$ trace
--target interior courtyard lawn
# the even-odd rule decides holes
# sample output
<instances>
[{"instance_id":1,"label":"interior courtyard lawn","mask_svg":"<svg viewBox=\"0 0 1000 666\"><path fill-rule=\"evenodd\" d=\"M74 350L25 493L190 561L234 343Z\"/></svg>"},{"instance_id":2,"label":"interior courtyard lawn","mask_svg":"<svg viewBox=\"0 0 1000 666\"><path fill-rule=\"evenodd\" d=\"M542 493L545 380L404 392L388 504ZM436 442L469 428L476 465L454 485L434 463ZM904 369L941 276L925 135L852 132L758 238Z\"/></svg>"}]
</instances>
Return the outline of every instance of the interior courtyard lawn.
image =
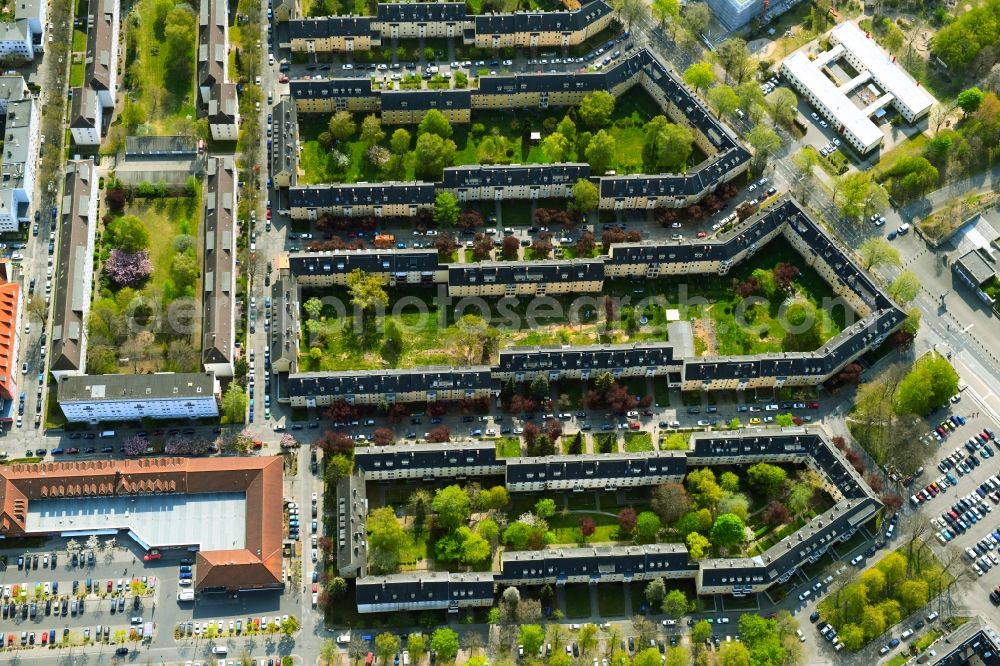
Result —
<instances>
[{"instance_id":1,"label":"interior courtyard lawn","mask_svg":"<svg viewBox=\"0 0 1000 666\"><path fill-rule=\"evenodd\" d=\"M607 280L604 294L644 300L641 312L634 311L634 305L624 305L610 330L605 327L600 306L603 295L594 293L588 301L577 301L578 295L545 296L552 307L537 307L539 299L483 299L492 309L488 323L500 332L499 347L547 345L576 345L669 340L665 310L678 309L681 320L693 320L695 341L709 355L742 355L784 350L783 301L778 298L746 308L745 322L738 321L740 299L733 288L734 282L747 280L755 269L771 269L780 262L788 262L801 270L794 282L795 296L815 304L820 323L819 345L842 331L849 316L846 307L839 304L828 312L821 306L835 295L832 289L781 236L724 275L681 276L644 281L640 287L630 280ZM328 304L317 332L310 332L303 315L302 371L323 371L414 367L418 365L453 364L467 347L454 323L456 308L449 305L443 312L424 289L404 287L389 289L389 313L403 297L414 297L426 305L422 313L410 304L386 318L395 319L404 332L402 352L395 354L384 348L383 323L367 329L356 327L347 290L337 288L314 294L320 297L334 296L347 307L342 317ZM639 394L646 393L644 379L634 389ZM647 323L628 326L625 320L636 322L644 315Z\"/></svg>"},{"instance_id":2,"label":"interior courtyard lawn","mask_svg":"<svg viewBox=\"0 0 1000 666\"><path fill-rule=\"evenodd\" d=\"M783 351L785 332L781 318L784 300L776 298L766 303L751 304L743 310L742 320L738 320L742 300L732 287L737 282L746 281L755 269L769 270L782 261L800 269L800 275L794 280L795 298L803 298L814 305L820 321L820 344L840 333L846 325L849 315L847 306L839 303L828 311L822 306L836 297L831 287L780 235L747 260L737 265L726 276L698 275L696 285L691 283L691 276L652 281L652 288L677 294L676 307L680 312L681 320L695 320L695 341L702 340L707 355L743 355ZM688 303L681 302L680 295L686 292ZM698 304L702 298L707 305Z\"/></svg>"},{"instance_id":3,"label":"interior courtyard lawn","mask_svg":"<svg viewBox=\"0 0 1000 666\"><path fill-rule=\"evenodd\" d=\"M346 307L342 315L331 305L327 305L322 314L323 320L314 332L309 330L308 318L303 313L300 363L304 371L325 371L355 369L376 369L390 367L414 367L419 365L454 364L457 354L464 354L465 345L459 329L454 324L455 309L449 306L444 312L432 301L427 300L429 292L423 289L399 288L389 290L390 302L387 311L392 312L395 303L408 296L417 298L427 306L422 312L408 305L394 314L389 314L374 327L366 329L356 325L347 289L333 288L320 293L303 295L303 302L313 295L338 299ZM531 319L526 315L533 299L505 298L502 313L498 308L498 299L484 299L494 310L489 323L500 331L500 348L515 345L592 344L601 341L595 316L593 323L572 324L568 317L572 300L568 297L551 297L561 307L552 309L553 315L546 315L547 308L537 308L538 317ZM403 348L400 354L391 353L384 345L384 320L394 319L403 330ZM469 313L479 313L475 308Z\"/></svg>"},{"instance_id":4,"label":"interior courtyard lawn","mask_svg":"<svg viewBox=\"0 0 1000 666\"><path fill-rule=\"evenodd\" d=\"M153 270L149 283L153 290L169 298L170 267L175 253L172 243L179 234L186 234L198 239L202 238L201 227L201 197L200 193L192 197L171 197L148 199L136 198L125 207L124 214L137 216L143 223L149 235L149 252ZM202 245L198 243L198 266L202 265ZM200 293L200 279L194 290L195 294Z\"/></svg>"},{"instance_id":5,"label":"interior courtyard lawn","mask_svg":"<svg viewBox=\"0 0 1000 666\"><path fill-rule=\"evenodd\" d=\"M547 110L508 112L485 110L473 112L471 124L454 123L452 140L457 144L453 166L484 164L546 164L554 161L544 150L541 143L529 140L531 132L540 131L544 139L567 114L575 117L575 110L564 107L553 107ZM367 147L358 138L357 133L349 140L333 146L349 156L347 169L338 168L329 151L317 139L327 128L330 115L318 114L300 119L299 126L302 148L299 163L301 173L300 181L305 184L330 183L376 182L389 179L368 164L364 157ZM643 125L661 112L655 102L641 89L634 87L626 98L618 100L608 131L616 140L616 162L609 167L620 174L643 172L642 157ZM402 180L415 180L415 159L412 151L404 160ZM705 156L695 144L688 165L693 166L704 160ZM387 126L382 128L386 135L382 143L388 149L389 140L396 127ZM355 114L355 122L359 127L364 114ZM408 130L415 139L416 127L406 126ZM575 161L585 161L585 157L577 155ZM585 131L580 125L577 132Z\"/></svg>"},{"instance_id":6,"label":"interior courtyard lawn","mask_svg":"<svg viewBox=\"0 0 1000 666\"><path fill-rule=\"evenodd\" d=\"M557 545L578 545L586 543L596 543L617 541L619 526L617 516L589 513L584 511L569 513L557 513L548 520L549 526L555 535ZM587 515L594 521L596 527L593 535L584 538L580 529L580 520Z\"/></svg>"},{"instance_id":7,"label":"interior courtyard lawn","mask_svg":"<svg viewBox=\"0 0 1000 666\"><path fill-rule=\"evenodd\" d=\"M196 6L183 3L179 6L192 8L194 26L186 58L180 62L171 59L164 35L158 33L156 0L138 0L127 17L122 16L122 29L126 36L126 49L125 60L127 67L125 82L129 95L143 110L146 123L154 134L167 134L182 130L197 116L194 101L198 15Z\"/></svg>"}]
</instances>

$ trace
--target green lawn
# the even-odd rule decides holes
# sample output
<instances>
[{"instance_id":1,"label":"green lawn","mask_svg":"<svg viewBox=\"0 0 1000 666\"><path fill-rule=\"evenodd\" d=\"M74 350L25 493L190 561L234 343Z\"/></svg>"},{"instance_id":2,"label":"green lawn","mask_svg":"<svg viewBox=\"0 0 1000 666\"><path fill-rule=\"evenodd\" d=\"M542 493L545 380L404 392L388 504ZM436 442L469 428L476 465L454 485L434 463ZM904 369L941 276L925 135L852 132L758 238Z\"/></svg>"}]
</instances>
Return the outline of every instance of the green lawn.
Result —
<instances>
[{"instance_id":1,"label":"green lawn","mask_svg":"<svg viewBox=\"0 0 1000 666\"><path fill-rule=\"evenodd\" d=\"M556 544L578 544L617 541L618 531L618 522L617 517L599 514L590 515L596 526L594 534L584 539L580 529L580 520L587 514L575 513L559 514L550 518L548 523L556 538Z\"/></svg>"},{"instance_id":2,"label":"green lawn","mask_svg":"<svg viewBox=\"0 0 1000 666\"><path fill-rule=\"evenodd\" d=\"M687 450L689 445L689 435L681 433L673 433L661 438L660 445L660 450Z\"/></svg>"},{"instance_id":3,"label":"green lawn","mask_svg":"<svg viewBox=\"0 0 1000 666\"><path fill-rule=\"evenodd\" d=\"M70 79L69 84L71 88L81 86L83 85L85 76L85 62L75 62L71 64L70 75Z\"/></svg>"},{"instance_id":4,"label":"green lawn","mask_svg":"<svg viewBox=\"0 0 1000 666\"><path fill-rule=\"evenodd\" d=\"M127 70L125 78L125 86L135 98L145 112L146 122L157 133L170 133L197 116L194 101L194 78L197 64L196 51L198 18L196 9L191 9L191 21L194 29L191 33L190 47L185 57L178 60L170 59L164 36L159 31L164 29L156 20L156 0L139 0L132 9L138 21L123 21L123 30L132 30L136 25L135 51L126 54ZM190 9L190 5L183 4L178 6Z\"/></svg>"},{"instance_id":5,"label":"green lawn","mask_svg":"<svg viewBox=\"0 0 1000 666\"><path fill-rule=\"evenodd\" d=\"M150 243L149 252L153 267L153 273L149 283L153 290L163 293L170 277L170 266L175 253L172 243L178 234L187 234L201 239L201 193L194 197L168 197L160 199L145 199L135 198L125 209L125 214L134 215L143 221L149 235ZM201 264L201 253L199 252L199 267Z\"/></svg>"},{"instance_id":6,"label":"green lawn","mask_svg":"<svg viewBox=\"0 0 1000 666\"><path fill-rule=\"evenodd\" d=\"M919 653L924 651L936 640L943 635L943 632L935 629L930 631L914 642L913 647Z\"/></svg>"},{"instance_id":7,"label":"green lawn","mask_svg":"<svg viewBox=\"0 0 1000 666\"><path fill-rule=\"evenodd\" d=\"M629 432L624 435L624 448L626 452L634 453L650 451L654 450L651 433L647 432Z\"/></svg>"},{"instance_id":8,"label":"green lawn","mask_svg":"<svg viewBox=\"0 0 1000 666\"><path fill-rule=\"evenodd\" d=\"M570 619L590 617L591 611L590 586L585 584L568 584L565 588L566 617Z\"/></svg>"},{"instance_id":9,"label":"green lawn","mask_svg":"<svg viewBox=\"0 0 1000 666\"><path fill-rule=\"evenodd\" d=\"M874 177L879 178L888 171L890 171L900 159L923 156L926 146L928 138L925 134L921 133L908 140L903 141L899 143L890 150L881 155L878 163L872 171Z\"/></svg>"},{"instance_id":10,"label":"green lawn","mask_svg":"<svg viewBox=\"0 0 1000 666\"><path fill-rule=\"evenodd\" d=\"M414 532L411 530L407 532L409 538L407 543L400 553L399 561L401 565L412 565L426 558L427 556L427 543L429 539L429 533L426 529L419 532Z\"/></svg>"},{"instance_id":11,"label":"green lawn","mask_svg":"<svg viewBox=\"0 0 1000 666\"><path fill-rule=\"evenodd\" d=\"M801 272L794 282L796 296L814 304L819 320L819 345L838 334L845 326L846 312L844 307L834 308L832 314L821 307L825 299L835 297L829 284L782 238L778 238L767 245L749 260L741 263L723 279L703 275L699 280L702 290L699 294L709 301L708 313L714 326L716 353L724 355L741 355L784 351L785 331L780 317L786 304L784 299L778 298L744 307L739 296L732 289L733 281L746 281L755 269L770 269L782 261L796 266ZM681 312L682 319L699 313L696 308L692 313Z\"/></svg>"},{"instance_id":12,"label":"green lawn","mask_svg":"<svg viewBox=\"0 0 1000 666\"><path fill-rule=\"evenodd\" d=\"M699 275L693 289L689 278L665 278L643 281L642 298L650 300L641 313L647 322L631 331L620 325L607 332L603 323L603 314L594 309L588 318L574 308L575 295L550 296L552 307L530 309L531 299L484 299L491 309L489 323L499 331L499 347L578 344L667 340L665 309L678 308L682 319L703 318L707 312L712 334L710 350L704 333L696 336L704 348L716 354L743 354L784 351L786 340L781 318L785 305L780 295L741 311L740 299L733 290L733 282L747 280L755 268L768 269L785 260L802 271L793 283L795 297L819 306L834 294L831 288L781 237L758 251L751 259L735 267L728 276ZM335 307L328 305L321 322L309 331L303 316L302 371L413 367L417 365L450 364L468 355L468 347L454 324L451 308L441 312L435 302L428 302L426 290L399 287L389 290L389 313L406 297L414 298L426 306L421 310L408 298L407 305L390 317L402 328L402 351L397 354L384 348L383 320L368 329L355 325L353 314L339 315ZM828 312L817 306L818 325L813 349L841 331L847 314L843 305ZM606 295L634 297L635 284L626 280L609 280L604 287ZM336 288L302 296L333 297L345 305L342 312L352 313L346 289ZM626 380L630 392L642 396L648 392L645 378ZM530 220L530 203L518 202L527 206L518 214ZM504 205L504 221L506 225L509 203Z\"/></svg>"},{"instance_id":13,"label":"green lawn","mask_svg":"<svg viewBox=\"0 0 1000 666\"><path fill-rule=\"evenodd\" d=\"M517 457L521 455L521 444L520 439L513 437L502 437L496 442L497 456L500 457Z\"/></svg>"},{"instance_id":14,"label":"green lawn","mask_svg":"<svg viewBox=\"0 0 1000 666\"><path fill-rule=\"evenodd\" d=\"M72 51L77 52L82 52L86 51L87 45L87 34L85 30L78 29L74 29L73 34Z\"/></svg>"}]
</instances>

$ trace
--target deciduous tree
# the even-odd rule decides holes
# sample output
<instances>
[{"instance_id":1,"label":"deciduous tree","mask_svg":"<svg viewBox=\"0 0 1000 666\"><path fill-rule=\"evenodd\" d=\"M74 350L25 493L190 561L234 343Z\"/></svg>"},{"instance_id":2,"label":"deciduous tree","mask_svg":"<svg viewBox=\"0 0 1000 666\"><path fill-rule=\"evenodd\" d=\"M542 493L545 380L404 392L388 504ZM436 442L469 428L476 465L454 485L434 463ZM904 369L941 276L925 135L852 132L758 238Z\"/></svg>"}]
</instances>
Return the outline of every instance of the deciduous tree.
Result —
<instances>
[{"instance_id":1,"label":"deciduous tree","mask_svg":"<svg viewBox=\"0 0 1000 666\"><path fill-rule=\"evenodd\" d=\"M883 265L898 266L901 264L900 253L888 240L881 236L873 236L863 241L858 247L858 253L865 269L869 269Z\"/></svg>"},{"instance_id":2,"label":"deciduous tree","mask_svg":"<svg viewBox=\"0 0 1000 666\"><path fill-rule=\"evenodd\" d=\"M577 111L577 116L584 125L595 130L606 127L609 123L615 107L615 99L608 91L597 91L588 94L582 99Z\"/></svg>"},{"instance_id":3,"label":"deciduous tree","mask_svg":"<svg viewBox=\"0 0 1000 666\"><path fill-rule=\"evenodd\" d=\"M693 64L686 69L683 74L684 81L697 91L701 91L706 90L716 81L716 77L711 65L708 62L702 61Z\"/></svg>"},{"instance_id":4,"label":"deciduous tree","mask_svg":"<svg viewBox=\"0 0 1000 666\"><path fill-rule=\"evenodd\" d=\"M356 124L351 113L347 111L337 111L330 119L328 126L328 130L333 138L337 140L344 141L353 136L356 130Z\"/></svg>"}]
</instances>

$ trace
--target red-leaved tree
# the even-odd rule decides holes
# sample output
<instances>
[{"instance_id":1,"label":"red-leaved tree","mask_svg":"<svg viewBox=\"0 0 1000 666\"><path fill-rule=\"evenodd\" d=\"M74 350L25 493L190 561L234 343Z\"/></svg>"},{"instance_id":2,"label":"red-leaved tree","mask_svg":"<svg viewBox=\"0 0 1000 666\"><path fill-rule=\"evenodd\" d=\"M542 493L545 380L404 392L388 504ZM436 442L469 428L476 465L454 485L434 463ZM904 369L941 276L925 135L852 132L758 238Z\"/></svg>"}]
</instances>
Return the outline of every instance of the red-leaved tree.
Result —
<instances>
[{"instance_id":1,"label":"red-leaved tree","mask_svg":"<svg viewBox=\"0 0 1000 666\"><path fill-rule=\"evenodd\" d=\"M630 507L626 507L619 512L618 517L620 530L623 534L630 535L633 531L636 525L637 515L634 509Z\"/></svg>"},{"instance_id":2,"label":"red-leaved tree","mask_svg":"<svg viewBox=\"0 0 1000 666\"><path fill-rule=\"evenodd\" d=\"M431 429L427 434L426 438L428 442L441 443L450 441L450 431L446 426L440 425Z\"/></svg>"}]
</instances>

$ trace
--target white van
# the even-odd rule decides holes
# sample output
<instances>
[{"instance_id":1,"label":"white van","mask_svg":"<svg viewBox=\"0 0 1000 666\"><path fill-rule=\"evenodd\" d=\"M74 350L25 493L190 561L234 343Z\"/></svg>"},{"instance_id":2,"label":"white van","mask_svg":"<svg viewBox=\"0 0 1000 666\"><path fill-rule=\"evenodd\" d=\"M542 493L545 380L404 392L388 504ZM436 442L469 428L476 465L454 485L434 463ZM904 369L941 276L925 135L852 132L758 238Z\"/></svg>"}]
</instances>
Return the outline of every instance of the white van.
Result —
<instances>
[{"instance_id":1,"label":"white van","mask_svg":"<svg viewBox=\"0 0 1000 666\"><path fill-rule=\"evenodd\" d=\"M100 438L114 438L116 435L116 431L112 430L104 430L106 431L102 431L99 435Z\"/></svg>"},{"instance_id":2,"label":"white van","mask_svg":"<svg viewBox=\"0 0 1000 666\"><path fill-rule=\"evenodd\" d=\"M217 645L212 650L213 654L218 655L225 656L228 652L228 647L221 645Z\"/></svg>"}]
</instances>

